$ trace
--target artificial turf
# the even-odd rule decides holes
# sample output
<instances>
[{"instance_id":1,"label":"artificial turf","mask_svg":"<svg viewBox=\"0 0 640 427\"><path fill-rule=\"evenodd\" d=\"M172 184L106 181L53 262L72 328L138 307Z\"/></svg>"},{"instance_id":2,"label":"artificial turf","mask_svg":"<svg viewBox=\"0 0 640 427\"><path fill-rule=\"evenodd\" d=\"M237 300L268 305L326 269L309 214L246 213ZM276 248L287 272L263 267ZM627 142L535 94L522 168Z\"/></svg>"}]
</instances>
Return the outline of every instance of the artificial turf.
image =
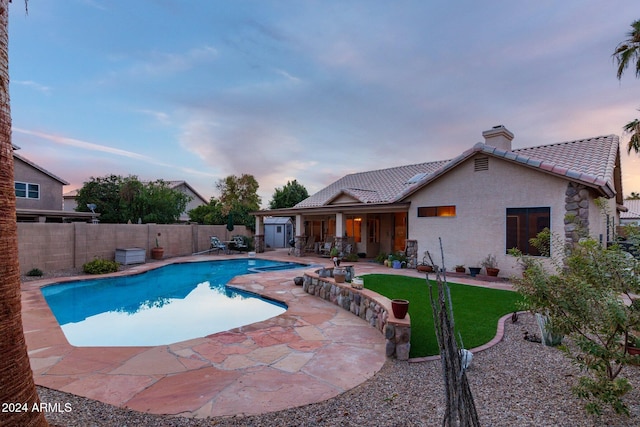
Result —
<instances>
[{"instance_id":1,"label":"artificial turf","mask_svg":"<svg viewBox=\"0 0 640 427\"><path fill-rule=\"evenodd\" d=\"M495 336L498 321L503 315L516 311L516 303L520 298L516 292L479 287L452 283L448 283L451 295L456 331L456 337L460 335L465 348L470 349L486 343ZM439 350L435 334L431 304L429 296L429 286L425 279L394 275L376 274L364 275L365 288L370 289L390 299L404 299L409 300L409 313L411 320L411 342L410 357L420 357L439 354ZM437 299L437 284L431 280L434 295Z\"/></svg>"}]
</instances>

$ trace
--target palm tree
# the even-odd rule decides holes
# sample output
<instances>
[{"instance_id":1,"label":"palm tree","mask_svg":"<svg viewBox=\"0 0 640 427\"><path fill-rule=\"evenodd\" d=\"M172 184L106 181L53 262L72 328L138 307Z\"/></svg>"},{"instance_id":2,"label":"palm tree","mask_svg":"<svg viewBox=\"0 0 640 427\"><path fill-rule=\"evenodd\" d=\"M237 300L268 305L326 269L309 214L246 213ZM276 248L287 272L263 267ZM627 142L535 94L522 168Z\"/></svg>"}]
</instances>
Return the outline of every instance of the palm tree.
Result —
<instances>
[{"instance_id":1,"label":"palm tree","mask_svg":"<svg viewBox=\"0 0 640 427\"><path fill-rule=\"evenodd\" d=\"M616 59L618 64L617 77L620 80L624 71L630 64L632 60L635 62L636 72L636 77L640 77L640 20L636 20L631 24L632 30L627 33L628 39L620 43L617 47L613 55Z\"/></svg>"},{"instance_id":2,"label":"palm tree","mask_svg":"<svg viewBox=\"0 0 640 427\"><path fill-rule=\"evenodd\" d=\"M627 33L628 38L618 45L613 55L618 64L617 77L620 80L624 71L630 64L635 63L636 77L640 77L640 20L636 20L631 24L632 30ZM626 124L623 128L626 133L630 133L631 137L628 143L627 149L628 155L632 150L639 154L640 151L640 123L638 118Z\"/></svg>"},{"instance_id":3,"label":"palm tree","mask_svg":"<svg viewBox=\"0 0 640 427\"><path fill-rule=\"evenodd\" d=\"M27 411L19 411L15 408L8 412L0 413L0 424L4 426L48 426L43 412L33 410L39 403L26 346L23 330L21 314L21 300L15 198L13 152L11 140L11 118L9 90L8 43L8 5L11 0L0 0L0 403L19 403L25 405L20 408Z\"/></svg>"},{"instance_id":4,"label":"palm tree","mask_svg":"<svg viewBox=\"0 0 640 427\"><path fill-rule=\"evenodd\" d=\"M640 119L636 119L624 125L623 129L625 132L631 134L630 140L628 141L627 150L628 155L632 150L639 154L640 150Z\"/></svg>"}]
</instances>

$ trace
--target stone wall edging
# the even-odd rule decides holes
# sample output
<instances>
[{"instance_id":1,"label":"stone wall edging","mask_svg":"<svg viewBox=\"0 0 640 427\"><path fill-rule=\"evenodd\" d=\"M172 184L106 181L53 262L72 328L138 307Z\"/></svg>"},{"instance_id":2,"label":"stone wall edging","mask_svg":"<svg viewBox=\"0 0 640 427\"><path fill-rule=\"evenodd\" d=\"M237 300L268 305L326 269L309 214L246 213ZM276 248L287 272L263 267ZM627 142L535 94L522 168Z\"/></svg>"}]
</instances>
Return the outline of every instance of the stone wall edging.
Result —
<instances>
[{"instance_id":1,"label":"stone wall edging","mask_svg":"<svg viewBox=\"0 0 640 427\"><path fill-rule=\"evenodd\" d=\"M386 341L386 357L394 357L400 360L409 360L411 325L409 314L403 319L396 319L391 310L391 300L377 293L367 289L358 289L351 287L351 283L336 283L332 277L320 277L318 270L306 270L303 276L303 290L307 293L322 298L363 319L384 334Z\"/></svg>"}]
</instances>

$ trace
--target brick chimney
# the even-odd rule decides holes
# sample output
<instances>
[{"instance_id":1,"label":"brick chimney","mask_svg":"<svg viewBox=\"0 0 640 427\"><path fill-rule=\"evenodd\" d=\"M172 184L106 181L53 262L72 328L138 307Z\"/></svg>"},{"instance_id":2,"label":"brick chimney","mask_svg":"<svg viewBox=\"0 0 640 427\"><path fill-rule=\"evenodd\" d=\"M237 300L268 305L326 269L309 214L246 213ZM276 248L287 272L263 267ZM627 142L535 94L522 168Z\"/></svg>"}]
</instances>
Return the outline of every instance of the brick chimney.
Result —
<instances>
[{"instance_id":1,"label":"brick chimney","mask_svg":"<svg viewBox=\"0 0 640 427\"><path fill-rule=\"evenodd\" d=\"M491 146L504 150L511 151L511 143L515 135L507 129L502 125L498 125L489 130L482 132L482 134L485 139L485 144Z\"/></svg>"}]
</instances>

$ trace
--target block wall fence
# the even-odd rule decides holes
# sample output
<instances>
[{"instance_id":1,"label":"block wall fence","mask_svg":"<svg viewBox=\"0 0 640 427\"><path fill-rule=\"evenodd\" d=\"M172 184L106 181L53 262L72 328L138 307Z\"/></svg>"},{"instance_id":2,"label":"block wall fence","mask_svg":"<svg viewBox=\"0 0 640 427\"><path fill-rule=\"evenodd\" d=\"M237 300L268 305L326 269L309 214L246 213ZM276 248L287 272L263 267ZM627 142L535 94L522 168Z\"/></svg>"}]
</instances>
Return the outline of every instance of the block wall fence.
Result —
<instances>
[{"instance_id":1,"label":"block wall fence","mask_svg":"<svg viewBox=\"0 0 640 427\"><path fill-rule=\"evenodd\" d=\"M21 223L17 223L20 269L22 275L35 267L45 272L69 269L81 268L83 264L96 258L114 260L116 248L142 248L146 250L146 259L149 260L151 248L155 247L157 236L159 245L163 247L165 257L185 256L208 249L210 245L210 236L217 236L222 240L227 240L233 235L251 236L251 232L244 226L236 226L232 232L227 231L225 225L203 225L191 224L187 225L135 224L47 223Z\"/></svg>"}]
</instances>

